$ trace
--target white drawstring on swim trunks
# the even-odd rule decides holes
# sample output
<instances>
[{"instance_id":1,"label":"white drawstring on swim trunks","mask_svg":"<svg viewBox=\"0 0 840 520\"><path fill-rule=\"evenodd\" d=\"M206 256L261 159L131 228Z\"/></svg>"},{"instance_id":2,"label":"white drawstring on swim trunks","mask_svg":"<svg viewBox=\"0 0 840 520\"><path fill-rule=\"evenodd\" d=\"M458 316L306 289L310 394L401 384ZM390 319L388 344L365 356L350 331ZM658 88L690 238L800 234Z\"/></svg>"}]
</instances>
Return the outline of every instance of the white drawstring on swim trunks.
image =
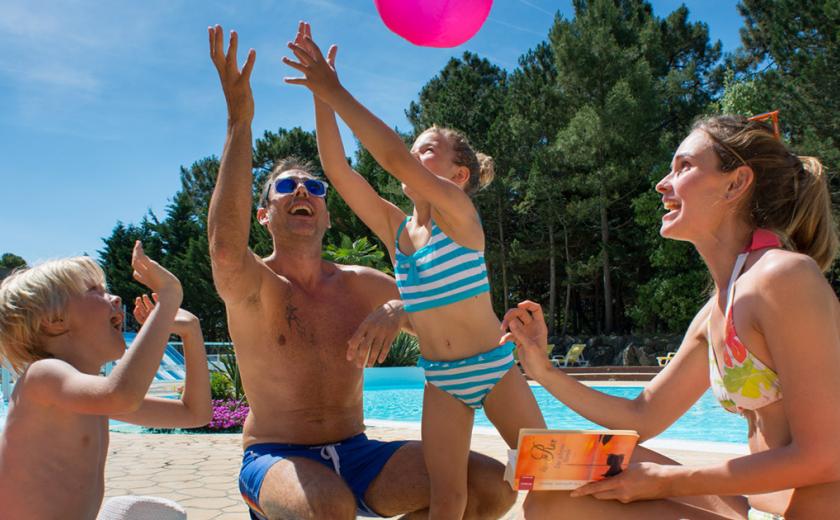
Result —
<instances>
[{"instance_id":1,"label":"white drawstring on swim trunks","mask_svg":"<svg viewBox=\"0 0 840 520\"><path fill-rule=\"evenodd\" d=\"M334 445L325 445L321 447L320 454L322 458L326 460L330 460L333 464L336 474L341 475L340 468L340 459L336 449Z\"/></svg>"}]
</instances>

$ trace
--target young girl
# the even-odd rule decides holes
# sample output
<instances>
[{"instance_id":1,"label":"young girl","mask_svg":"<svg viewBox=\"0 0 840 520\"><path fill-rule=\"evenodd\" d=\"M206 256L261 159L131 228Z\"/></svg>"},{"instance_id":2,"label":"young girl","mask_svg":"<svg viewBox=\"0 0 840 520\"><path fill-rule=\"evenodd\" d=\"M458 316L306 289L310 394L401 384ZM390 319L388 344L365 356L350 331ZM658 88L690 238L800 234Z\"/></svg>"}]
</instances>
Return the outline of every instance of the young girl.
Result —
<instances>
[{"instance_id":1,"label":"young girl","mask_svg":"<svg viewBox=\"0 0 840 520\"><path fill-rule=\"evenodd\" d=\"M289 45L299 61L283 60L306 77L285 80L290 83L304 85L315 94L318 146L327 177L358 216L386 245L393 261L398 288L419 340L427 382L424 395L422 431L424 455L431 479L430 518L461 518L466 503L467 465L474 410L484 406L487 415L510 446L516 445L520 427L544 427L542 416L527 383L512 359L513 343L500 344L499 322L492 309L484 257L484 232L470 196L492 179L491 159L474 152L464 136L456 131L434 127L423 132L408 151L400 137L361 105L339 84L334 67L335 47L331 48L327 61L312 40L309 25L301 23L295 42ZM382 167L402 182L405 193L414 203L414 210L409 218L393 204L379 197L369 184L347 165L333 112L339 113Z\"/></svg>"},{"instance_id":2,"label":"young girl","mask_svg":"<svg viewBox=\"0 0 840 520\"><path fill-rule=\"evenodd\" d=\"M0 286L0 353L19 373L0 440L0 501L3 518L56 518L95 519L104 495L104 470L108 448L108 419L112 417L127 422L156 427L187 427L207 424L211 414L207 362L198 319L179 308L183 293L178 279L145 255L139 242L134 247L132 263L135 278L156 293L157 306L146 298L138 302L137 319L145 322L130 349L126 350L122 329L123 315L120 298L106 292L104 273L90 257L78 257L52 261L9 275ZM187 377L182 400L145 397L161 359L172 328L184 340ZM107 377L99 376L103 363L121 360Z\"/></svg>"},{"instance_id":3,"label":"young girl","mask_svg":"<svg viewBox=\"0 0 840 520\"><path fill-rule=\"evenodd\" d=\"M840 304L821 272L828 269L836 255L837 241L826 177L817 158L794 156L766 124L731 115L700 121L674 154L671 172L656 185L665 209L660 232L662 237L692 242L706 263L716 287L714 295L695 317L676 356L634 401L612 397L579 384L551 366L545 355L546 330L540 306L528 300L507 313L504 322L517 344L525 371L565 404L587 418L608 428L637 429L642 440L658 435L683 414L709 387L725 409L742 415L748 422L750 454L715 466L686 468L637 460L621 475L583 486L570 494L557 492L531 503L526 511L536 517L555 517L560 511L572 518L619 518L714 517L675 498L699 495L748 495L728 513L752 519L809 518L840 518L840 442Z\"/></svg>"}]
</instances>

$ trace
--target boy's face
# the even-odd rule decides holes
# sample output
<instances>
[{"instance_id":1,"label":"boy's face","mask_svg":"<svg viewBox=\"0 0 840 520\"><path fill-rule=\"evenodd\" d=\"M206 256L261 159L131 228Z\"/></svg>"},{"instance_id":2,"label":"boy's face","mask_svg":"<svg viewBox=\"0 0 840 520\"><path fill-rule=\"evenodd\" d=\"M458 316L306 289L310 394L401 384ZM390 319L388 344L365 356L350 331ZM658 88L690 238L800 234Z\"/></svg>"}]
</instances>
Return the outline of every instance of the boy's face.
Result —
<instances>
[{"instance_id":1,"label":"boy's face","mask_svg":"<svg viewBox=\"0 0 840 520\"><path fill-rule=\"evenodd\" d=\"M65 315L66 324L68 331L80 348L79 354L88 360L99 364L118 359L125 353L125 343L123 335L123 326L124 314L122 310L122 303L119 297L106 292L104 287L98 284L88 288L83 294L72 296L68 302Z\"/></svg>"}]
</instances>

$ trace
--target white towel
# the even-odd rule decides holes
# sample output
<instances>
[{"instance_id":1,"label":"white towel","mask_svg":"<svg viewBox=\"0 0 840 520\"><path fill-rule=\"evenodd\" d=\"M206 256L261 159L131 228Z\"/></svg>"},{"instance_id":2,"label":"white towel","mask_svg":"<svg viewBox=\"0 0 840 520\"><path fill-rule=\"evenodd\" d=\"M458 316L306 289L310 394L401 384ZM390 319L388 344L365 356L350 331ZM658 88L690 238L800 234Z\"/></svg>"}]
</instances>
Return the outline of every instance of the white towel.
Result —
<instances>
[{"instance_id":1,"label":"white towel","mask_svg":"<svg viewBox=\"0 0 840 520\"><path fill-rule=\"evenodd\" d=\"M107 499L100 510L97 520L187 520L186 510L174 501L158 497L142 496L119 496Z\"/></svg>"}]
</instances>

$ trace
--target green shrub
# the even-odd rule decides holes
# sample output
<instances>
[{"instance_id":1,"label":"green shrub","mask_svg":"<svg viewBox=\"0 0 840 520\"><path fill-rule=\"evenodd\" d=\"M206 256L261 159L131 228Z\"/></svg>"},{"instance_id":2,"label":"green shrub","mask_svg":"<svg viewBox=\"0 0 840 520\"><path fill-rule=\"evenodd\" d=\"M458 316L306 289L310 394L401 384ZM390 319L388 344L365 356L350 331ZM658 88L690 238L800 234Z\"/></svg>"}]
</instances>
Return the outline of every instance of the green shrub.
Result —
<instances>
[{"instance_id":1,"label":"green shrub","mask_svg":"<svg viewBox=\"0 0 840 520\"><path fill-rule=\"evenodd\" d=\"M234 388L228 376L224 373L215 371L210 373L211 398L215 400L232 398L234 395Z\"/></svg>"},{"instance_id":2,"label":"green shrub","mask_svg":"<svg viewBox=\"0 0 840 520\"><path fill-rule=\"evenodd\" d=\"M227 346L224 353L219 355L219 360L223 367L222 372L230 383L232 390L232 397L238 401L245 402L246 400L237 361L234 350L232 346Z\"/></svg>"},{"instance_id":3,"label":"green shrub","mask_svg":"<svg viewBox=\"0 0 840 520\"><path fill-rule=\"evenodd\" d=\"M416 337L406 333L401 332L394 341L385 360L380 366L386 367L407 366L416 366L420 355L419 344Z\"/></svg>"}]
</instances>

